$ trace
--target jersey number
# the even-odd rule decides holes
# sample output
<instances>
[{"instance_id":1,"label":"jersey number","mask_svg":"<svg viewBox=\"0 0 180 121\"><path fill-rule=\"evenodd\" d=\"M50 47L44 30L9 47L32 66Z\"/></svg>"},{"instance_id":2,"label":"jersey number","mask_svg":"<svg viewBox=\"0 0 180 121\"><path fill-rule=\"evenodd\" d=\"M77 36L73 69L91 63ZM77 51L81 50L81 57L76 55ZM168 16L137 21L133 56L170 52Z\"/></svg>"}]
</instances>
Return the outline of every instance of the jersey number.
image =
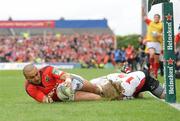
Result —
<instances>
[{"instance_id":1,"label":"jersey number","mask_svg":"<svg viewBox=\"0 0 180 121\"><path fill-rule=\"evenodd\" d=\"M135 78L131 77L126 80L126 82L130 84L130 82Z\"/></svg>"}]
</instances>

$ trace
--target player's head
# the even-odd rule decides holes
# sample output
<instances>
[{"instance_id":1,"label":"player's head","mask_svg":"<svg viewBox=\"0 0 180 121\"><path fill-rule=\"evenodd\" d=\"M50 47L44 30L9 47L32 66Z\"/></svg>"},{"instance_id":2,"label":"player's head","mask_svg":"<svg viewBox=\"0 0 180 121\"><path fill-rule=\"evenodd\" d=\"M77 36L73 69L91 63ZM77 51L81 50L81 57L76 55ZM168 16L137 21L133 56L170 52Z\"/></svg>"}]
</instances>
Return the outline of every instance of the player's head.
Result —
<instances>
[{"instance_id":1,"label":"player's head","mask_svg":"<svg viewBox=\"0 0 180 121\"><path fill-rule=\"evenodd\" d=\"M159 14L155 14L154 17L154 22L157 23L160 21L160 15Z\"/></svg>"},{"instance_id":2,"label":"player's head","mask_svg":"<svg viewBox=\"0 0 180 121\"><path fill-rule=\"evenodd\" d=\"M40 74L37 68L32 64L30 64L26 65L23 69L23 73L25 77L30 83L35 84L40 84L41 82Z\"/></svg>"}]
</instances>

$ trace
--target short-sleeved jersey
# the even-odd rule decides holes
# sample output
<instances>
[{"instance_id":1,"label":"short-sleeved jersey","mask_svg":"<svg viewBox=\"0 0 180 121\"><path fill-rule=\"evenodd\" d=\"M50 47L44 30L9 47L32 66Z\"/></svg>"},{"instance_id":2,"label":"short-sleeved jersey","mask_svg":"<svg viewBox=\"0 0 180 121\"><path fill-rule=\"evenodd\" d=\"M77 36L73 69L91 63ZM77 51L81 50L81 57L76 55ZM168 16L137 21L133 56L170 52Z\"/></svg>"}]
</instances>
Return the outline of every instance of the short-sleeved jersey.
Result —
<instances>
[{"instance_id":1,"label":"short-sleeved jersey","mask_svg":"<svg viewBox=\"0 0 180 121\"><path fill-rule=\"evenodd\" d=\"M152 33L154 32L161 33L163 32L163 26L162 22L154 23L156 22L149 20L151 19L146 19L145 21L147 25L147 31L146 40L150 42L157 42L162 43L163 38L161 37L163 36L156 38L154 38Z\"/></svg>"},{"instance_id":2,"label":"short-sleeved jersey","mask_svg":"<svg viewBox=\"0 0 180 121\"><path fill-rule=\"evenodd\" d=\"M65 81L60 79L60 78L64 73L64 72L58 69L51 66L46 66L48 67L45 67L39 70L41 79L41 84L37 85L29 83L26 79L25 85L25 89L29 96L30 96L36 100L36 101L41 102L43 101L44 96L45 96L52 91L54 91L54 96L53 94L52 98L54 101L58 101L59 99L56 94L56 89L57 85L64 82Z\"/></svg>"},{"instance_id":3,"label":"short-sleeved jersey","mask_svg":"<svg viewBox=\"0 0 180 121\"><path fill-rule=\"evenodd\" d=\"M91 80L91 83L96 84L102 85L108 82L106 81L108 80L112 80L114 82L120 82L121 86L124 88L124 92L122 94L125 96L131 96L135 95L139 92L140 92L145 83L145 74L141 71L135 71L137 72L127 73L129 74L121 73L115 73L109 74L109 75L94 79Z\"/></svg>"}]
</instances>

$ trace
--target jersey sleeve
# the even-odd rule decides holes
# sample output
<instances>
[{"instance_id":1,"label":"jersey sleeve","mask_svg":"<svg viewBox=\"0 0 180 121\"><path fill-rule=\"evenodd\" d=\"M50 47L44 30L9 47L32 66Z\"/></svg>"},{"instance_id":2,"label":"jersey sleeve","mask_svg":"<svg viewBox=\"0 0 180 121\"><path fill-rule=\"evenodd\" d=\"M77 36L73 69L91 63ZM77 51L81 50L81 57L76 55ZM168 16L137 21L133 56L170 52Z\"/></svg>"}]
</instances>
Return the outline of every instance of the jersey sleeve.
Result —
<instances>
[{"instance_id":1,"label":"jersey sleeve","mask_svg":"<svg viewBox=\"0 0 180 121\"><path fill-rule=\"evenodd\" d=\"M146 17L145 22L148 26L151 22L151 20L147 18Z\"/></svg>"},{"instance_id":2,"label":"jersey sleeve","mask_svg":"<svg viewBox=\"0 0 180 121\"><path fill-rule=\"evenodd\" d=\"M26 87L26 91L28 94L30 96L34 99L39 102L43 102L44 95L45 96L46 96L42 91L38 90L36 86L31 85L27 85Z\"/></svg>"}]
</instances>

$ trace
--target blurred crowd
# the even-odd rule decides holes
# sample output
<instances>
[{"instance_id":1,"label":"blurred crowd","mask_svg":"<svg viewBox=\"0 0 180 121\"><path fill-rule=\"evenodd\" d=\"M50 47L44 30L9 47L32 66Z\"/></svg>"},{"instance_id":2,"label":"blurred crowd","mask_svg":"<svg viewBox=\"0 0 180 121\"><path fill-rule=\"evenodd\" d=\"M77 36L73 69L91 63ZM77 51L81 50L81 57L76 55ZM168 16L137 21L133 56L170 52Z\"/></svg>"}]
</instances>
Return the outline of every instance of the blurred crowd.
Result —
<instances>
[{"instance_id":1,"label":"blurred crowd","mask_svg":"<svg viewBox=\"0 0 180 121\"><path fill-rule=\"evenodd\" d=\"M66 63L71 62L75 63L79 63L85 68L95 67L98 68L103 68L105 64L109 62L116 66L123 66L124 63L128 62L133 69L137 69L137 63L143 59L139 59L138 51L134 49L133 45L128 45L128 47L118 48L115 47L115 40L114 36L106 34L98 35L83 34L81 35L77 34L73 35L56 35L48 34L45 36L40 36L40 35L28 37L16 36L0 36L0 62L33 62L38 63L49 62L54 63L59 62Z\"/></svg>"},{"instance_id":2,"label":"blurred crowd","mask_svg":"<svg viewBox=\"0 0 180 121\"><path fill-rule=\"evenodd\" d=\"M99 64L106 55L113 47L114 49L114 36L105 34L99 35L82 34L82 35L77 34L73 35L53 35L49 34L45 36L35 36L27 37L15 36L17 37L11 36L1 36L0 39L0 62L38 62L36 63L45 62L80 62L89 63L90 60L95 59Z\"/></svg>"},{"instance_id":3,"label":"blurred crowd","mask_svg":"<svg viewBox=\"0 0 180 121\"><path fill-rule=\"evenodd\" d=\"M139 70L143 68L148 65L148 57L145 51L145 46L143 43L143 38L139 36L139 44L138 48L134 48L133 44L126 47L116 48L114 36L106 34L98 35L83 34L81 35L77 34L73 35L56 35L48 34L45 36L41 35L28 37L16 36L0 36L0 62L33 62L38 63L49 62L54 63L59 62L66 63L71 62L76 63L80 63L83 68L89 68L93 67L98 68L103 68L106 63L111 63L118 69L124 66L124 65L128 65L132 70ZM160 60L160 70L162 76L163 74L163 53L161 53ZM176 57L178 64L180 59L180 53L179 48L176 49Z\"/></svg>"}]
</instances>

